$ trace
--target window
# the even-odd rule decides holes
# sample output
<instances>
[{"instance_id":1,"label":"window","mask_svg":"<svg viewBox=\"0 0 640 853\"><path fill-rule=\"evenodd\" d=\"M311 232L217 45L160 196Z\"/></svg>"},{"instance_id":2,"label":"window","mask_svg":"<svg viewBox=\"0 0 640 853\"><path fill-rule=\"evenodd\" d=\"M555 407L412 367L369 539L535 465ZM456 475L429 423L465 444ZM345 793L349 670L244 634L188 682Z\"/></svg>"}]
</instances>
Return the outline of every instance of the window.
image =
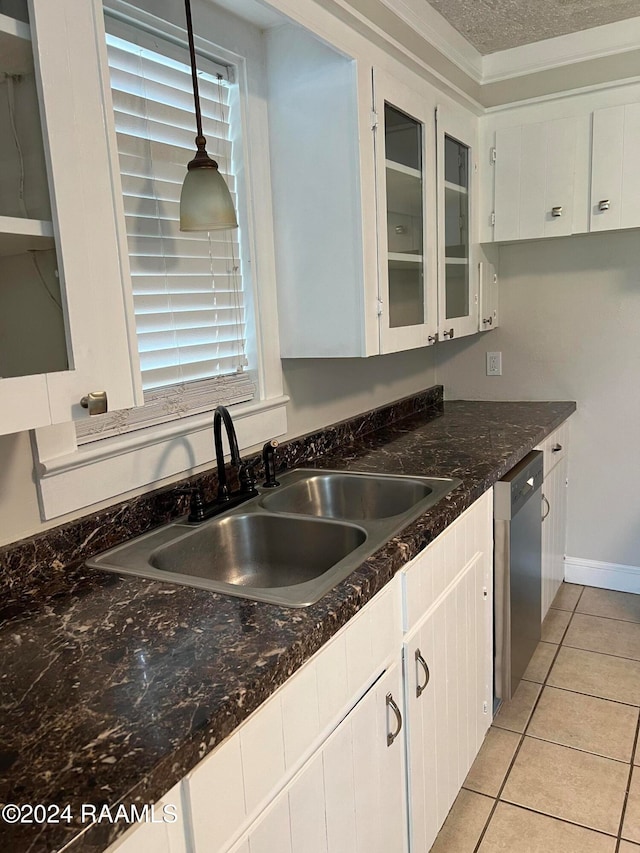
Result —
<instances>
[{"instance_id":1,"label":"window","mask_svg":"<svg viewBox=\"0 0 640 853\"><path fill-rule=\"evenodd\" d=\"M35 430L33 447L42 518L49 519L212 466L214 459L211 410L219 403L231 404L241 451L287 432L286 406L279 349L269 152L268 99L264 39L260 27L210 3L193 3L202 33L216 32L216 46L196 37L200 78L204 79L207 143L237 196L240 230L223 235L182 234L177 227L178 198L186 167L195 150L195 125L190 77L180 70L188 67L183 5L164 4L166 20L122 0L109 0L108 36L112 47L99 50L105 96L103 117L113 142L110 162L95 165L114 176L113 191L121 210L115 224L133 274L142 365L146 375L143 407ZM122 81L112 89L107 51L117 47L121 65L116 76ZM148 139L140 131L148 123L161 137ZM97 44L105 44L105 34L96 20ZM218 339L203 338L213 325ZM146 112L134 112L146 103ZM167 146L173 155L163 157Z\"/></svg>"},{"instance_id":2,"label":"window","mask_svg":"<svg viewBox=\"0 0 640 853\"><path fill-rule=\"evenodd\" d=\"M241 232L185 233L179 231L179 198L187 164L195 152L195 124L189 55L185 48L107 17L107 48L140 362L145 402L144 407L92 418L76 425L79 444L216 408L220 402L228 405L252 400L257 390L247 358L247 295L240 258ZM234 69L199 55L198 68L203 127L209 153L216 160L238 206L238 198L232 140Z\"/></svg>"}]
</instances>

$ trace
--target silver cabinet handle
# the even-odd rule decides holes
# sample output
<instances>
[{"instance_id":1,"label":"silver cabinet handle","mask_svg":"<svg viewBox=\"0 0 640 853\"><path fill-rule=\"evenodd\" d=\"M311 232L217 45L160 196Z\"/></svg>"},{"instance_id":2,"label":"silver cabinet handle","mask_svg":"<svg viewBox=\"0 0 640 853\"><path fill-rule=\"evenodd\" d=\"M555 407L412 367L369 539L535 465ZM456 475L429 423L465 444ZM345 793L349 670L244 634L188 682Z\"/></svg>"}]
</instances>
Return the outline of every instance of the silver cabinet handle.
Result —
<instances>
[{"instance_id":1,"label":"silver cabinet handle","mask_svg":"<svg viewBox=\"0 0 640 853\"><path fill-rule=\"evenodd\" d=\"M434 335L429 335L428 338L428 344L434 344L439 341L438 340L438 335L437 333Z\"/></svg>"},{"instance_id":2,"label":"silver cabinet handle","mask_svg":"<svg viewBox=\"0 0 640 853\"><path fill-rule=\"evenodd\" d=\"M598 202L598 210L602 212L610 209L610 201L609 199L605 199Z\"/></svg>"},{"instance_id":3,"label":"silver cabinet handle","mask_svg":"<svg viewBox=\"0 0 640 853\"><path fill-rule=\"evenodd\" d=\"M561 217L563 212L563 207L561 206L554 206L551 211L551 215L554 217Z\"/></svg>"},{"instance_id":4,"label":"silver cabinet handle","mask_svg":"<svg viewBox=\"0 0 640 853\"><path fill-rule=\"evenodd\" d=\"M415 661L417 665L419 664L422 668L425 676L425 680L423 684L419 684L418 672L416 676L416 697L419 698L426 688L430 680L430 673L429 668L419 648L415 652Z\"/></svg>"},{"instance_id":5,"label":"silver cabinet handle","mask_svg":"<svg viewBox=\"0 0 640 853\"><path fill-rule=\"evenodd\" d=\"M562 451L563 447L561 444L557 443L552 448L552 453L556 453Z\"/></svg>"},{"instance_id":6,"label":"silver cabinet handle","mask_svg":"<svg viewBox=\"0 0 640 853\"><path fill-rule=\"evenodd\" d=\"M387 746L391 746L399 734L402 728L402 716L400 711L390 692L386 696L386 706L392 710L395 716L397 724L396 732L387 732Z\"/></svg>"},{"instance_id":7,"label":"silver cabinet handle","mask_svg":"<svg viewBox=\"0 0 640 853\"><path fill-rule=\"evenodd\" d=\"M454 338L454 329L452 328L449 330L444 330L442 334L444 338Z\"/></svg>"},{"instance_id":8,"label":"silver cabinet handle","mask_svg":"<svg viewBox=\"0 0 640 853\"><path fill-rule=\"evenodd\" d=\"M81 398L80 403L81 407L89 410L89 415L105 414L108 410L107 397L106 391L101 391L99 392L91 392L87 395Z\"/></svg>"},{"instance_id":9,"label":"silver cabinet handle","mask_svg":"<svg viewBox=\"0 0 640 853\"><path fill-rule=\"evenodd\" d=\"M542 518L543 523L548 516L549 516L550 512L550 504L547 498L543 493L542 495L542 500L546 505L546 513L544 513L542 517Z\"/></svg>"},{"instance_id":10,"label":"silver cabinet handle","mask_svg":"<svg viewBox=\"0 0 640 853\"><path fill-rule=\"evenodd\" d=\"M490 317L482 320L483 324L485 324L492 325L493 321L493 317L491 315Z\"/></svg>"}]
</instances>

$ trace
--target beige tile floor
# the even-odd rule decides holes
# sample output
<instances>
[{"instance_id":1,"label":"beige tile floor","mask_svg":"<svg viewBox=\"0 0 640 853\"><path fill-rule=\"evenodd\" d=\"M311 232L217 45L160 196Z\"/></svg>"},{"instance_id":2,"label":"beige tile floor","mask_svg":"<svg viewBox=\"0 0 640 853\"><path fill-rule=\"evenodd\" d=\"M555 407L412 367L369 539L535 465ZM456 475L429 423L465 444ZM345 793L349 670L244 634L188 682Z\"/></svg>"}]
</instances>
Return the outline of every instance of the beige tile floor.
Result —
<instances>
[{"instance_id":1,"label":"beige tile floor","mask_svg":"<svg viewBox=\"0 0 640 853\"><path fill-rule=\"evenodd\" d=\"M513 699L499 711L476 760L432 849L433 853L640 853L640 748L638 738L640 703L640 596L568 584L563 584L545 621L541 641Z\"/></svg>"}]
</instances>

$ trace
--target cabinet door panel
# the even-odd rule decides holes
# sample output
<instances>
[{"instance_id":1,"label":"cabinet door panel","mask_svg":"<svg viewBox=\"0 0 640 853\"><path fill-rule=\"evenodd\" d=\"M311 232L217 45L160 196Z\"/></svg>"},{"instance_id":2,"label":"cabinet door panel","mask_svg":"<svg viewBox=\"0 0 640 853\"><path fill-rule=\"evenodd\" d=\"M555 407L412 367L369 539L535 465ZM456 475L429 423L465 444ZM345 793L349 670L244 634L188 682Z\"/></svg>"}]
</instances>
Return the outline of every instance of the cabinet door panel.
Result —
<instances>
[{"instance_id":1,"label":"cabinet door panel","mask_svg":"<svg viewBox=\"0 0 640 853\"><path fill-rule=\"evenodd\" d=\"M415 850L429 850L453 803L484 738L490 722L489 706L491 699L490 674L492 663L491 622L491 601L483 595L490 573L491 555L488 550L476 554L450 587L407 638L404 649L406 678L405 682L408 732L408 758L411 848Z\"/></svg>"},{"instance_id":2,"label":"cabinet door panel","mask_svg":"<svg viewBox=\"0 0 640 853\"><path fill-rule=\"evenodd\" d=\"M623 146L624 153L622 175L622 199L621 228L640 227L640 160L638 153L640 146L640 104L635 103L625 105L625 112Z\"/></svg>"},{"instance_id":3,"label":"cabinet door panel","mask_svg":"<svg viewBox=\"0 0 640 853\"><path fill-rule=\"evenodd\" d=\"M341 844L347 849L356 851L356 830L353 755L351 725L347 723L341 725L323 750L323 757L325 788L324 792L325 800L327 840L329 853L338 853Z\"/></svg>"},{"instance_id":4,"label":"cabinet door panel","mask_svg":"<svg viewBox=\"0 0 640 853\"><path fill-rule=\"evenodd\" d=\"M435 236L435 211L436 207L434 131L435 104L422 92L415 91L376 68L374 74L374 108L377 118L375 145L376 172L377 176L378 264L380 315L380 353L388 353L427 345L429 336L435 336L437 325L437 280Z\"/></svg>"},{"instance_id":5,"label":"cabinet door panel","mask_svg":"<svg viewBox=\"0 0 640 853\"><path fill-rule=\"evenodd\" d=\"M106 390L110 409L126 408L142 401L127 263L120 260L126 256L126 244L119 223L124 221L122 202L116 195L111 179L109 139L105 130L108 98L98 44L105 45L101 3L80 4L67 0L54 4L31 0L30 10L48 147L48 165L53 187L54 223L66 293L66 322L72 369L47 375L53 424L85 416L78 402L87 392ZM73 120L69 104L82 118L82 125ZM86 146L87 130L91 128L91 146ZM97 161L106 165L102 170L94 168ZM73 46L69 42L73 21Z\"/></svg>"},{"instance_id":6,"label":"cabinet door panel","mask_svg":"<svg viewBox=\"0 0 640 853\"><path fill-rule=\"evenodd\" d=\"M537 123L521 128L521 155L519 221L519 238L524 239L540 238L544 236L545 184L547 147L546 142L546 127L544 123Z\"/></svg>"},{"instance_id":7,"label":"cabinet door panel","mask_svg":"<svg viewBox=\"0 0 640 853\"><path fill-rule=\"evenodd\" d=\"M543 488L544 497L543 506L542 545L542 616L543 620L556 595L564 578L564 554L565 550L567 493L566 485L567 469L567 459L566 454L545 477Z\"/></svg>"},{"instance_id":8,"label":"cabinet door panel","mask_svg":"<svg viewBox=\"0 0 640 853\"><path fill-rule=\"evenodd\" d=\"M521 127L499 128L496 132L495 194L495 217L494 240L499 242L518 239L520 231L520 185L522 165L521 150Z\"/></svg>"},{"instance_id":9,"label":"cabinet door panel","mask_svg":"<svg viewBox=\"0 0 640 853\"><path fill-rule=\"evenodd\" d=\"M387 694L391 693L401 708L402 683L400 666L396 663L383 674L314 754L237 841L235 845L249 845L250 853L282 853L403 853L406 849L406 812L404 742L402 734L387 744L387 733L397 728L395 714L388 715Z\"/></svg>"},{"instance_id":10,"label":"cabinet door panel","mask_svg":"<svg viewBox=\"0 0 640 853\"><path fill-rule=\"evenodd\" d=\"M578 129L578 123L574 117L496 130L495 207L494 241L501 241L559 236L573 233L573 217L575 182L575 159Z\"/></svg>"},{"instance_id":11,"label":"cabinet door panel","mask_svg":"<svg viewBox=\"0 0 640 853\"><path fill-rule=\"evenodd\" d=\"M327 841L324 804L324 783L322 755L320 754L310 760L303 769L298 780L289 792L289 805L291 820L291 834L292 846L294 853L303 850L307 853L327 853Z\"/></svg>"},{"instance_id":12,"label":"cabinet door panel","mask_svg":"<svg viewBox=\"0 0 640 853\"><path fill-rule=\"evenodd\" d=\"M479 262L478 267L479 289L479 299L480 309L478 317L478 331L489 331L496 328L499 324L498 309L498 280L495 265L485 260Z\"/></svg>"},{"instance_id":13,"label":"cabinet door panel","mask_svg":"<svg viewBox=\"0 0 640 853\"><path fill-rule=\"evenodd\" d=\"M567 235L572 234L573 218L574 178L577 125L575 118L569 118L548 122L546 130L546 184L544 208L544 237ZM554 209L561 215L554 215Z\"/></svg>"},{"instance_id":14,"label":"cabinet door panel","mask_svg":"<svg viewBox=\"0 0 640 853\"><path fill-rule=\"evenodd\" d=\"M478 128L477 119L473 116L438 105L436 121L438 153L438 316L439 340L477 333L479 304L477 267L475 261L477 250L476 198L477 192L477 166L476 159Z\"/></svg>"},{"instance_id":15,"label":"cabinet door panel","mask_svg":"<svg viewBox=\"0 0 640 853\"><path fill-rule=\"evenodd\" d=\"M593 114L591 214L590 231L599 231L621 228L623 158L624 154L624 126L625 110L624 105L597 110ZM608 203L608 207L601 210L602 202Z\"/></svg>"},{"instance_id":16,"label":"cabinet door panel","mask_svg":"<svg viewBox=\"0 0 640 853\"><path fill-rule=\"evenodd\" d=\"M276 850L280 853L293 853L291 838L289 802L288 797L284 796L276 799L272 805L267 809L251 834L249 840L250 853L272 853Z\"/></svg>"}]
</instances>

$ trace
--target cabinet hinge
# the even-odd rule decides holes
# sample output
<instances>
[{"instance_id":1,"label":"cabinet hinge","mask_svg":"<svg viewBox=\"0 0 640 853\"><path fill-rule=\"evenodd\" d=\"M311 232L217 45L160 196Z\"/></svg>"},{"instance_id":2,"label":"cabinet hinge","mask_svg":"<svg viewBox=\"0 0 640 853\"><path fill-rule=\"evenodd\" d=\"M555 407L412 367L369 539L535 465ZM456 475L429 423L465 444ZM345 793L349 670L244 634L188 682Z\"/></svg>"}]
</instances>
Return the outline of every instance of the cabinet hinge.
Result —
<instances>
[{"instance_id":1,"label":"cabinet hinge","mask_svg":"<svg viewBox=\"0 0 640 853\"><path fill-rule=\"evenodd\" d=\"M378 124L378 116L376 111L372 109L371 114L371 129L374 130L377 128Z\"/></svg>"},{"instance_id":2,"label":"cabinet hinge","mask_svg":"<svg viewBox=\"0 0 640 853\"><path fill-rule=\"evenodd\" d=\"M490 216L490 222L491 226L495 226L496 222L496 217L495 212L492 212Z\"/></svg>"},{"instance_id":3,"label":"cabinet hinge","mask_svg":"<svg viewBox=\"0 0 640 853\"><path fill-rule=\"evenodd\" d=\"M488 704L485 700L485 702L483 702L483 714L485 714L485 716L488 712Z\"/></svg>"},{"instance_id":4,"label":"cabinet hinge","mask_svg":"<svg viewBox=\"0 0 640 853\"><path fill-rule=\"evenodd\" d=\"M496 147L491 147L490 152L490 161L492 164L496 162L497 158L497 154Z\"/></svg>"},{"instance_id":5,"label":"cabinet hinge","mask_svg":"<svg viewBox=\"0 0 640 853\"><path fill-rule=\"evenodd\" d=\"M486 600L488 597L488 590L485 586L483 589L483 598Z\"/></svg>"},{"instance_id":6,"label":"cabinet hinge","mask_svg":"<svg viewBox=\"0 0 640 853\"><path fill-rule=\"evenodd\" d=\"M383 312L383 304L382 300L378 299L377 300L377 316L381 316Z\"/></svg>"}]
</instances>

